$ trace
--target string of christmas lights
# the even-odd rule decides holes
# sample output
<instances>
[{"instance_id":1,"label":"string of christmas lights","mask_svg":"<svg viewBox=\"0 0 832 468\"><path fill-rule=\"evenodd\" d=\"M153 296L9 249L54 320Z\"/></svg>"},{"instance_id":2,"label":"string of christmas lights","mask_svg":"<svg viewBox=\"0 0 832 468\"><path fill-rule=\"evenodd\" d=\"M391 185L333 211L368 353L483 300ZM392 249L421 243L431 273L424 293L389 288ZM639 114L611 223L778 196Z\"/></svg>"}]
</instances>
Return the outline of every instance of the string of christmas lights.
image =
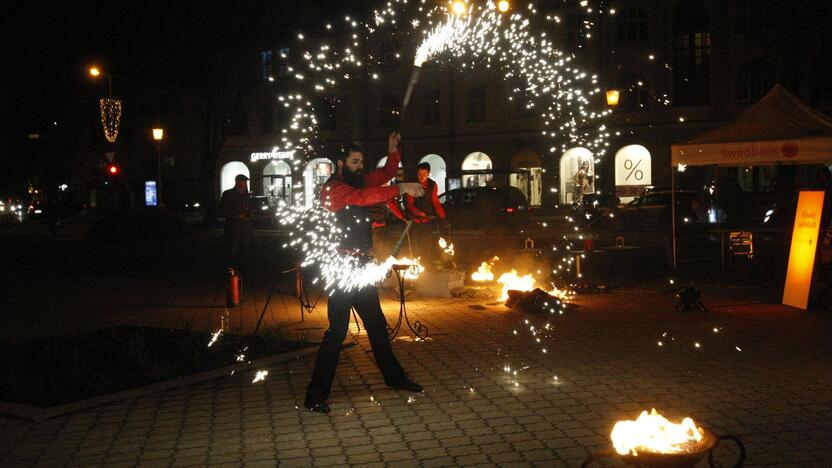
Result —
<instances>
[{"instance_id":1,"label":"string of christmas lights","mask_svg":"<svg viewBox=\"0 0 832 468\"><path fill-rule=\"evenodd\" d=\"M100 116L104 135L106 140L110 143L115 143L118 136L120 125L122 110L122 104L121 100L113 98L103 98L99 99Z\"/></svg>"}]
</instances>

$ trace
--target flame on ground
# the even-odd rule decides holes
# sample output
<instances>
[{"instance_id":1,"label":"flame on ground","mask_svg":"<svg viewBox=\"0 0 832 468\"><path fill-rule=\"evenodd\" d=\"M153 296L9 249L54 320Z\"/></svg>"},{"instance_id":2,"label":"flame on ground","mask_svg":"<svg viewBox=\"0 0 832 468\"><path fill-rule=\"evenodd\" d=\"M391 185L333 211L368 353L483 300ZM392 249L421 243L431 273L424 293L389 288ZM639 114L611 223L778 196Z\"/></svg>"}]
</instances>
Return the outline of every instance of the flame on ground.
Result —
<instances>
[{"instance_id":1,"label":"flame on ground","mask_svg":"<svg viewBox=\"0 0 832 468\"><path fill-rule=\"evenodd\" d=\"M521 276L513 268L510 272L504 273L501 275L497 281L502 285L502 290L500 300L504 301L508 299L508 290L527 291L531 291L535 286L536 281L532 274L528 274Z\"/></svg>"},{"instance_id":2,"label":"flame on ground","mask_svg":"<svg viewBox=\"0 0 832 468\"><path fill-rule=\"evenodd\" d=\"M494 275L491 270L491 268L495 262L499 260L499 257L495 256L492 260L482 262L477 271L471 274L471 279L478 282L494 281Z\"/></svg>"},{"instance_id":3,"label":"flame on ground","mask_svg":"<svg viewBox=\"0 0 832 468\"><path fill-rule=\"evenodd\" d=\"M533 274L520 275L514 268L510 272L502 274L497 281L502 287L500 300L505 301L508 297L508 290L526 291L530 291L534 289L537 282ZM482 282L494 281L495 277L491 267L500 259L496 256L489 261L482 262L477 271L472 273L471 278L473 281ZM547 293L560 299L566 299L570 293L553 286Z\"/></svg>"},{"instance_id":4,"label":"flame on ground","mask_svg":"<svg viewBox=\"0 0 832 468\"><path fill-rule=\"evenodd\" d=\"M684 418L681 423L677 424L671 422L652 408L651 413L643 411L635 421L627 420L617 422L612 430L611 437L614 448L621 455L631 454L637 457L638 451L660 453L678 453L687 451L702 440L703 436L702 430L697 428L693 420L688 417Z\"/></svg>"}]
</instances>

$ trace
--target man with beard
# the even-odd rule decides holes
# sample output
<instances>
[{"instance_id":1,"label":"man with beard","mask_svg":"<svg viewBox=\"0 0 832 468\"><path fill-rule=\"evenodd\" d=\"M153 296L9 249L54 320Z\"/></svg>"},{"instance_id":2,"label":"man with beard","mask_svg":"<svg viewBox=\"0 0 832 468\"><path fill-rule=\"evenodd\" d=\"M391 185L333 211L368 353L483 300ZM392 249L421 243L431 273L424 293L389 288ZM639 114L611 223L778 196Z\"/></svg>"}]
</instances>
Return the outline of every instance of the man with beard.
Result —
<instances>
[{"instance_id":1,"label":"man with beard","mask_svg":"<svg viewBox=\"0 0 832 468\"><path fill-rule=\"evenodd\" d=\"M425 192L418 183L403 183L392 186L383 185L396 175L401 156L398 147L402 136L395 131L388 139L388 158L385 167L364 174L364 152L356 146L350 146L337 156L337 172L324 185L321 192L321 202L325 208L335 213L335 223L341 229L342 235L338 249L341 254L353 255L367 261L372 259L372 230L369 209L370 205L387 202L401 195L422 196ZM376 362L388 386L412 392L422 392L422 387L408 378L394 355L387 334L387 324L381 308L376 286L367 286L357 290L345 291L334 289L328 295L328 310L329 328L324 334L304 403L308 410L321 413L328 413L330 408L327 402L343 342L348 329L351 307L355 309L364 323Z\"/></svg>"}]
</instances>

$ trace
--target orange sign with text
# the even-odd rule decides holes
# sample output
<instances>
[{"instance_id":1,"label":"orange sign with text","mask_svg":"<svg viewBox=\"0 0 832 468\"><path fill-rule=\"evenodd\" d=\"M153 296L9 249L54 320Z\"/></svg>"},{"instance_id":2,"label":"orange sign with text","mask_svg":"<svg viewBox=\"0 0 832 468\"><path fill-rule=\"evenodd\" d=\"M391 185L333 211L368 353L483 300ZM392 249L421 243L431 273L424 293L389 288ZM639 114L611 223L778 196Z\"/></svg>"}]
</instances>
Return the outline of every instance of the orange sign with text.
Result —
<instances>
[{"instance_id":1,"label":"orange sign with text","mask_svg":"<svg viewBox=\"0 0 832 468\"><path fill-rule=\"evenodd\" d=\"M824 191L800 191L794 225L782 304L805 310L807 309L810 290L816 254L824 197Z\"/></svg>"}]
</instances>

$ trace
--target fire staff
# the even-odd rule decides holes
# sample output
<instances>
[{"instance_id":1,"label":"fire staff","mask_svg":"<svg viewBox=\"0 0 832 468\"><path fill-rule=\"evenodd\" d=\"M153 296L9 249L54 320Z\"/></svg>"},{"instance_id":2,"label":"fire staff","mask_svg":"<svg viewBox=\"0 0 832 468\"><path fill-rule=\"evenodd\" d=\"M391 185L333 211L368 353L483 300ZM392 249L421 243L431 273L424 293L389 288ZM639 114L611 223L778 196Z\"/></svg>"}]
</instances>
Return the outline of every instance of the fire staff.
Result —
<instances>
[{"instance_id":1,"label":"fire staff","mask_svg":"<svg viewBox=\"0 0 832 468\"><path fill-rule=\"evenodd\" d=\"M398 147L402 136L395 131L388 139L388 158L385 167L364 174L364 152L356 146L350 146L337 156L337 172L324 184L321 194L321 202L325 208L335 213L335 222L342 234L338 248L342 254L348 254L369 261L372 255L372 229L368 212L370 205L387 202L400 195L421 196L424 192L419 183L403 183L392 186L383 185L396 175L401 156ZM412 392L421 392L423 387L409 379L393 353L387 334L387 324L382 311L376 286L368 286L356 290L346 291L336 289L329 292L328 307L329 328L324 334L304 403L306 408L313 412L326 413L331 409L326 401L329 396L343 342L348 329L351 307L355 308L365 326L376 362L388 386Z\"/></svg>"}]
</instances>

